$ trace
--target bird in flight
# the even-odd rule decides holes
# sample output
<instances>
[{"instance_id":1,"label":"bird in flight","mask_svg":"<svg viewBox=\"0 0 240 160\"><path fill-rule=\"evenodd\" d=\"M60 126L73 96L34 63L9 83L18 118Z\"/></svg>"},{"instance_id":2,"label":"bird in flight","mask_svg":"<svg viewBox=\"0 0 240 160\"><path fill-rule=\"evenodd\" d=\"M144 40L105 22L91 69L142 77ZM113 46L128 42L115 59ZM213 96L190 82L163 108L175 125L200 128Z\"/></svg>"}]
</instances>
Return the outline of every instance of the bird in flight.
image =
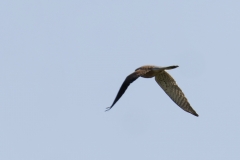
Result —
<instances>
[{"instance_id":1,"label":"bird in flight","mask_svg":"<svg viewBox=\"0 0 240 160\"><path fill-rule=\"evenodd\" d=\"M181 89L178 86L176 82L172 77L172 76L165 71L166 70L177 68L179 66L172 66L162 67L150 65L146 65L136 69L135 72L134 72L127 76L125 80L119 90L117 94L115 99L110 107L106 108L106 111L110 110L121 97L124 93L130 84L140 77L146 78L150 78L155 77L155 79L158 84L173 101L181 108L185 111L190 113L196 116L199 116L191 106Z\"/></svg>"}]
</instances>

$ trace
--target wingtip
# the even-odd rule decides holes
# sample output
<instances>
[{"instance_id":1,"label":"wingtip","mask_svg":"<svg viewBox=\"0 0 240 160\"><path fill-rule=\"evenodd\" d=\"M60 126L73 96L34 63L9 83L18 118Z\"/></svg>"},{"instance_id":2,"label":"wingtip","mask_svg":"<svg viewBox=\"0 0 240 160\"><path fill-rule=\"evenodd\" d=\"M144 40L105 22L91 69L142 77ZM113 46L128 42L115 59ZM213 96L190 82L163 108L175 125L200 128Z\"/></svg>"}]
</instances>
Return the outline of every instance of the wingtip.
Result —
<instances>
[{"instance_id":1,"label":"wingtip","mask_svg":"<svg viewBox=\"0 0 240 160\"><path fill-rule=\"evenodd\" d=\"M105 112L110 110L111 108L112 107L107 107L105 111Z\"/></svg>"},{"instance_id":2,"label":"wingtip","mask_svg":"<svg viewBox=\"0 0 240 160\"><path fill-rule=\"evenodd\" d=\"M198 117L200 116L196 113L193 113L193 116L194 114L197 118Z\"/></svg>"}]
</instances>

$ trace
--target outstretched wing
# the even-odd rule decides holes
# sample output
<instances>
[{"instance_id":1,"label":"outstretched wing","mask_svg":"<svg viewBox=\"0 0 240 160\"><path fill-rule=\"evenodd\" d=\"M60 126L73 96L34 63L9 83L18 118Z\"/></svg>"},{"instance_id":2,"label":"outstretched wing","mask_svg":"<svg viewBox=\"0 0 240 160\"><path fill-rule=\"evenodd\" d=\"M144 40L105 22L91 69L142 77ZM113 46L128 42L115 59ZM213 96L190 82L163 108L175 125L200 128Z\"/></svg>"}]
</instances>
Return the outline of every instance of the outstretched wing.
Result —
<instances>
[{"instance_id":1,"label":"outstretched wing","mask_svg":"<svg viewBox=\"0 0 240 160\"><path fill-rule=\"evenodd\" d=\"M182 91L178 86L176 82L171 76L170 74L169 74L165 71L163 71L156 75L155 78L156 81L159 85L172 100L181 108L187 112L188 112L196 116L198 116L198 115L193 108L192 108L187 99Z\"/></svg>"},{"instance_id":2,"label":"outstretched wing","mask_svg":"<svg viewBox=\"0 0 240 160\"><path fill-rule=\"evenodd\" d=\"M110 110L114 105L121 97L127 89L130 84L135 81L138 77L147 73L149 71L143 70L138 70L132 73L133 74L128 75L120 88L115 99L110 107L106 108L106 111Z\"/></svg>"}]
</instances>

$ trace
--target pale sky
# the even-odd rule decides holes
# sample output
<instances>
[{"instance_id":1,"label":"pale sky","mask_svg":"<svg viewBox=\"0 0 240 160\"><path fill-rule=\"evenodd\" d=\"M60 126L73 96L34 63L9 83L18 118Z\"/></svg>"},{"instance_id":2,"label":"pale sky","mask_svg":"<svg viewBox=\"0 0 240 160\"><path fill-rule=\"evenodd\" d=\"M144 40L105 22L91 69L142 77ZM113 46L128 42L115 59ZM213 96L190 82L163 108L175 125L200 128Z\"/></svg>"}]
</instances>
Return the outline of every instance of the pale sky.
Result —
<instances>
[{"instance_id":1,"label":"pale sky","mask_svg":"<svg viewBox=\"0 0 240 160\"><path fill-rule=\"evenodd\" d=\"M131 1L127 0L119 1L85 1L79 0L59 1L31 1L25 0L17 1L9 0L0 2L0 127L0 160L7 160L131 160L162 160L169 159L200 160L240 160L240 108L239 104L240 80L239 70L240 50L240 1L207 0L195 1L188 0L178 1ZM200 116L196 117L180 109L164 92L153 79L139 78L130 86L123 96L109 112L105 112L105 108L111 105L124 79L137 68L147 64L161 66L178 65L180 67L169 71L185 94L192 106Z\"/></svg>"}]
</instances>

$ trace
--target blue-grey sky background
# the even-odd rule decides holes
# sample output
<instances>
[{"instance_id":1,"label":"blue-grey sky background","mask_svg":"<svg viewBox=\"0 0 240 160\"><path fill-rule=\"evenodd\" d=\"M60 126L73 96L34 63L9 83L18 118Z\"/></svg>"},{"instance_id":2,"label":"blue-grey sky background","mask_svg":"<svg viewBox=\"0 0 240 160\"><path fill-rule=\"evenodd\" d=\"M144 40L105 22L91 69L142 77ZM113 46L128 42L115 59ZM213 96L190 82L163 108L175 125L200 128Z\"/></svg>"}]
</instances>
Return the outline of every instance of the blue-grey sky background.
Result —
<instances>
[{"instance_id":1,"label":"blue-grey sky background","mask_svg":"<svg viewBox=\"0 0 240 160\"><path fill-rule=\"evenodd\" d=\"M0 131L0 160L7 160L120 160L127 159L150 160L169 159L200 160L236 160L240 159L240 108L239 104L240 80L239 70L240 50L240 1L234 0L226 1L222 0L180 1L133 1L125 0L121 1L71 0L67 1L55 0L49 1L9 0L0 2ZM179 64L179 68L169 71L184 92L192 106L200 116L195 117L179 108L163 91L157 84L154 79L139 78L131 85L123 96L109 112L104 112L106 107L111 105L125 77L139 67L148 64L163 66Z\"/></svg>"}]
</instances>

